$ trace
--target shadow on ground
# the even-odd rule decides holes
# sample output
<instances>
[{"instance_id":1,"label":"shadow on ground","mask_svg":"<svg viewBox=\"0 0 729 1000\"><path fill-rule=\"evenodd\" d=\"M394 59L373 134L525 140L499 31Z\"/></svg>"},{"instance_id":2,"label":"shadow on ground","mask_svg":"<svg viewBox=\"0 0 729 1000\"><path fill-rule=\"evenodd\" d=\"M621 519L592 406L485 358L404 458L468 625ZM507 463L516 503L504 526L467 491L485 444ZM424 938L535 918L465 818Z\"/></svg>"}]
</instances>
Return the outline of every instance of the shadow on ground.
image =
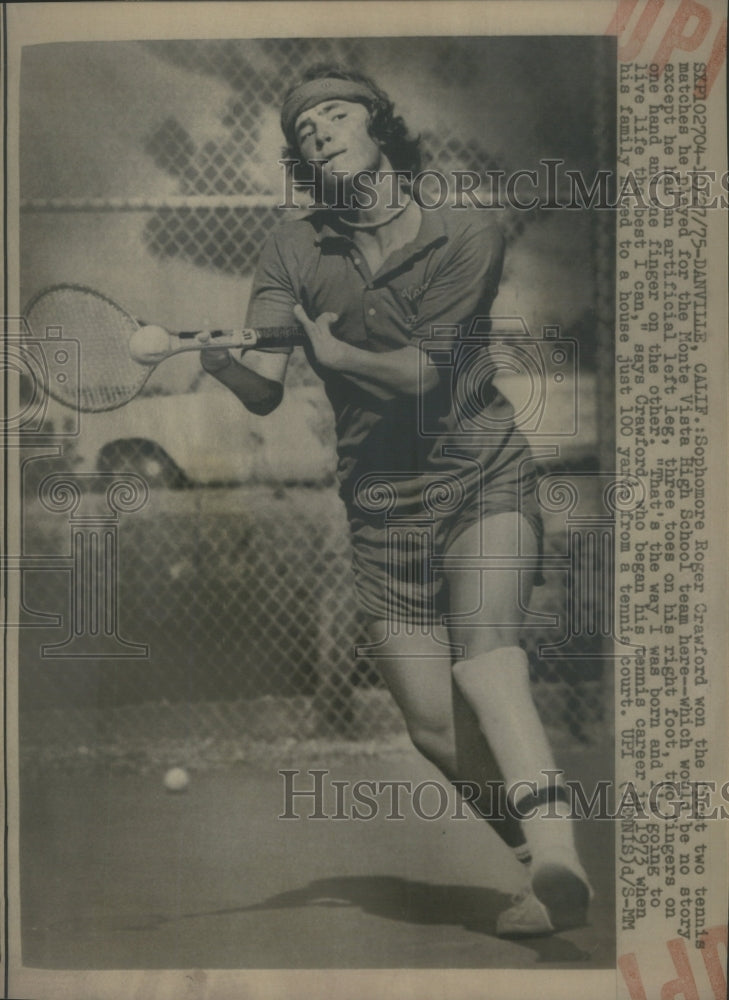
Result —
<instances>
[{"instance_id":1,"label":"shadow on ground","mask_svg":"<svg viewBox=\"0 0 729 1000\"><path fill-rule=\"evenodd\" d=\"M417 925L451 925L471 932L496 937L496 915L510 904L510 897L494 890L460 885L441 885L386 875L376 876L342 876L314 880L302 887L273 895L268 899L254 905L187 913L171 916L154 915L147 923L124 929L139 931L155 929L163 925L181 920L265 911L284 910L303 907L356 908L363 913L377 917ZM539 955L538 961L579 963L589 961L592 955L560 935L521 939Z\"/></svg>"}]
</instances>

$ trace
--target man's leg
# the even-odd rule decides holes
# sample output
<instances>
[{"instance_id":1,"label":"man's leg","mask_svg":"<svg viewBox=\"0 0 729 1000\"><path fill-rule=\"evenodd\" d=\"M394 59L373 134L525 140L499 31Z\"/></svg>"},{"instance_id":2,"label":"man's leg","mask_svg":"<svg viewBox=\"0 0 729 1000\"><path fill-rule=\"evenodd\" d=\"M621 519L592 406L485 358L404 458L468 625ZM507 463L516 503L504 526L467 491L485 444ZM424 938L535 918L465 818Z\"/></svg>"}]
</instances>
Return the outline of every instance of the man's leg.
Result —
<instances>
[{"instance_id":1,"label":"man's leg","mask_svg":"<svg viewBox=\"0 0 729 1000\"><path fill-rule=\"evenodd\" d=\"M488 820L493 829L522 862L528 862L529 856L521 824L507 813L502 795L503 779L471 709L453 682L450 658L432 656L432 645L415 636L402 635L388 640L388 650L396 655L378 661L379 669L389 689L402 712L413 744L430 761L458 788L462 782L464 797L476 814ZM381 641L386 634L386 622L377 621L369 629L371 641Z\"/></svg>"},{"instance_id":2,"label":"man's leg","mask_svg":"<svg viewBox=\"0 0 729 1000\"><path fill-rule=\"evenodd\" d=\"M527 657L518 642L519 627L530 586L521 586L518 570L497 568L488 570L454 570L449 573L450 613L465 618L450 625L452 642L464 646L467 654L452 667L455 680L474 714L505 779L513 805L534 815L523 824L533 861L533 887L538 898L546 905L555 929L584 921L590 889L575 851L572 822L565 818L570 810L561 789L555 795L546 772L555 770L554 758L531 695ZM536 540L529 523L514 512L489 516L460 534L450 548L448 555L536 555ZM529 580L528 574L522 574L522 585ZM560 818L544 819L546 814Z\"/></svg>"}]
</instances>

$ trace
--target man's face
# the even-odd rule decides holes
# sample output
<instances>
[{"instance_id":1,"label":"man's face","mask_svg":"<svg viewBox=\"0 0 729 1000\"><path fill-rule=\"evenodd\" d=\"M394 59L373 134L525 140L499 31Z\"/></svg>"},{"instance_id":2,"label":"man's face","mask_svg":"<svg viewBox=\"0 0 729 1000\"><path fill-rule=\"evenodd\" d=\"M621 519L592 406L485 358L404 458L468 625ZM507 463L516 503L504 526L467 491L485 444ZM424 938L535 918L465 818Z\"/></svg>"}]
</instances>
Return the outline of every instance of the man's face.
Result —
<instances>
[{"instance_id":1,"label":"man's face","mask_svg":"<svg viewBox=\"0 0 729 1000\"><path fill-rule=\"evenodd\" d=\"M381 162L381 149L368 132L369 113L364 104L334 99L322 102L301 113L295 123L296 138L302 157L309 161L313 160L326 161L318 167L322 172L326 189L333 187L332 171L343 172L350 176L359 172L377 170Z\"/></svg>"}]
</instances>

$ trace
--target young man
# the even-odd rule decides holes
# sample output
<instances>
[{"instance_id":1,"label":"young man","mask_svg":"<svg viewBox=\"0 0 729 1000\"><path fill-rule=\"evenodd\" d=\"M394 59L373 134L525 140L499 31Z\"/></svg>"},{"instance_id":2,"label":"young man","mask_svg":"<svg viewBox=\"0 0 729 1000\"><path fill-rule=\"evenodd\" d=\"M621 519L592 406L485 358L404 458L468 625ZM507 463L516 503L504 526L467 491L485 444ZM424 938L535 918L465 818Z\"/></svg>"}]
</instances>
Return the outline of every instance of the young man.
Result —
<instances>
[{"instance_id":1,"label":"young man","mask_svg":"<svg viewBox=\"0 0 729 1000\"><path fill-rule=\"evenodd\" d=\"M475 386L453 382L450 371L425 362L423 351L436 325L467 333L474 318L487 318L500 279L504 250L501 234L477 212L421 209L407 183L419 167L419 151L386 95L370 79L332 67L315 67L285 97L281 118L290 158L312 166L325 206L278 228L264 246L253 285L247 323L250 327L302 326L309 338L308 358L323 381L336 418L339 484L350 525L357 596L368 617L371 641L386 646L387 656L377 659L382 675L402 711L414 745L453 782L478 785L471 807L486 819L502 813L491 825L530 870L530 888L499 918L498 932L511 935L548 933L585 923L591 891L575 850L564 789L548 780L555 763L530 694L527 657L519 645L518 630L534 573L512 567L464 569L464 559L475 556L519 557L534 567L541 547L541 523L534 496L535 477L526 440L513 424L513 408L486 377ZM282 398L288 353L251 350L234 359L228 351L206 350L202 365L258 415L272 411ZM432 535L413 533L396 549L386 527L395 519L420 517L432 525ZM461 433L459 406L500 430L485 443ZM428 572L430 555L445 556L442 573ZM492 801L493 782L501 780L510 797ZM447 644L436 645L447 613Z\"/></svg>"}]
</instances>

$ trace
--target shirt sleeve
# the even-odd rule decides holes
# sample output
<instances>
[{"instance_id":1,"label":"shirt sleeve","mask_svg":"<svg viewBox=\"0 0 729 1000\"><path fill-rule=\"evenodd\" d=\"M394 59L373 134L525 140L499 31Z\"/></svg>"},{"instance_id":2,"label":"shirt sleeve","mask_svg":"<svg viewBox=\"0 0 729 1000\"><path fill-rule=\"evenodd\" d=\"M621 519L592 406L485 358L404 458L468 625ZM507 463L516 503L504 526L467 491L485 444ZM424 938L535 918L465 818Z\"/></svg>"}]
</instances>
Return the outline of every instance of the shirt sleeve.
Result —
<instances>
[{"instance_id":1,"label":"shirt sleeve","mask_svg":"<svg viewBox=\"0 0 729 1000\"><path fill-rule=\"evenodd\" d=\"M259 258L252 285L245 325L252 328L289 327L299 325L292 311L297 302L293 284L282 254L280 245L281 235L278 231L272 234L266 242ZM292 347L269 347L256 349L291 354Z\"/></svg>"},{"instance_id":2,"label":"shirt sleeve","mask_svg":"<svg viewBox=\"0 0 729 1000\"><path fill-rule=\"evenodd\" d=\"M487 317L497 292L503 266L504 250L504 238L499 229L493 225L484 226L470 223L453 240L452 250L443 260L421 301L417 321L412 330L413 342L421 344L430 337L433 325L470 325L475 316Z\"/></svg>"}]
</instances>

